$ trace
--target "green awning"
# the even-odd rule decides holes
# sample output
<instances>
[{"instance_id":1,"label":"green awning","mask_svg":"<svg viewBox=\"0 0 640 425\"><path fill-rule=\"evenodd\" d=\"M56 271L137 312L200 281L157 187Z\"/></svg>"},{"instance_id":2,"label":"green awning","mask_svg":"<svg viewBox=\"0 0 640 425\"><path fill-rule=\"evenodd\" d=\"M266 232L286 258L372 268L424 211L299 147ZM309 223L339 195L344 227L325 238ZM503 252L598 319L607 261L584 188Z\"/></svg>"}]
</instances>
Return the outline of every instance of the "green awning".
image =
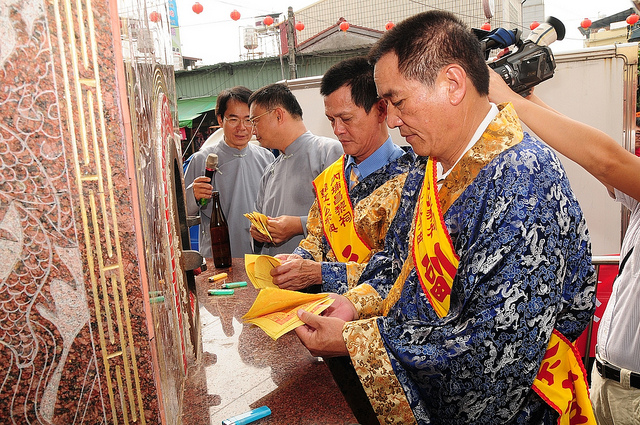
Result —
<instances>
[{"instance_id":1,"label":"green awning","mask_svg":"<svg viewBox=\"0 0 640 425\"><path fill-rule=\"evenodd\" d=\"M185 127L192 128L192 121L204 113L210 111L215 110L217 96L206 96L208 97L203 97L188 99L178 99L177 103L178 111L179 127Z\"/></svg>"}]
</instances>

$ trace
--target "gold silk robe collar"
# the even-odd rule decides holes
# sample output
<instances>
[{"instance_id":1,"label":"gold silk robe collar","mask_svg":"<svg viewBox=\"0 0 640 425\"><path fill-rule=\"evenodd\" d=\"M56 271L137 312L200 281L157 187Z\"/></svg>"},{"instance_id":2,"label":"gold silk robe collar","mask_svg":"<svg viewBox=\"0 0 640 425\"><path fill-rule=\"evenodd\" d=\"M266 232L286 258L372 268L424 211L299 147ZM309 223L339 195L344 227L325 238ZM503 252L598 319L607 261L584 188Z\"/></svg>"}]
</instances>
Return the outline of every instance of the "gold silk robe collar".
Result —
<instances>
[{"instance_id":1,"label":"gold silk robe collar","mask_svg":"<svg viewBox=\"0 0 640 425\"><path fill-rule=\"evenodd\" d=\"M501 153L522 141L524 134L518 117L512 103L498 104L499 112L491 122L480 138L461 158L444 181L439 193L441 208L443 215L460 195L474 180L482 169Z\"/></svg>"}]
</instances>

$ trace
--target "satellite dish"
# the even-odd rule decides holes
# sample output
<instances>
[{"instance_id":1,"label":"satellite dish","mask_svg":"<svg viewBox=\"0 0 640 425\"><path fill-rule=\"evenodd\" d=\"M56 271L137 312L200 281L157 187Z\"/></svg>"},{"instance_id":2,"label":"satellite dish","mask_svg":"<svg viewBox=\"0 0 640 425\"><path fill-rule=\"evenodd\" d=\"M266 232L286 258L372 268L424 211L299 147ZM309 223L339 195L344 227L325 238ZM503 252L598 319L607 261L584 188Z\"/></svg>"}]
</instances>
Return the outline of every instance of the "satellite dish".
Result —
<instances>
[{"instance_id":1,"label":"satellite dish","mask_svg":"<svg viewBox=\"0 0 640 425\"><path fill-rule=\"evenodd\" d=\"M482 5L484 14L487 20L493 17L494 5L494 0L482 0Z\"/></svg>"}]
</instances>

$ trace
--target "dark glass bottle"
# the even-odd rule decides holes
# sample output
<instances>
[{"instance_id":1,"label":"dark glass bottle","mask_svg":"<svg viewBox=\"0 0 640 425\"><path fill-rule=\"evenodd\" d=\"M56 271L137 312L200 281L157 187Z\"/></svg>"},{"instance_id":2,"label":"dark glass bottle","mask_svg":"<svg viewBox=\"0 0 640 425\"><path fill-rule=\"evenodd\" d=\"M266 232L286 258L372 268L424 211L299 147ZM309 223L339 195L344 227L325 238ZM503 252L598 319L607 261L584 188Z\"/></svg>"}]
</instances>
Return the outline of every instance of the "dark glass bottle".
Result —
<instances>
[{"instance_id":1,"label":"dark glass bottle","mask_svg":"<svg viewBox=\"0 0 640 425\"><path fill-rule=\"evenodd\" d=\"M212 210L210 224L211 245L214 264L215 268L227 268L231 266L231 252L228 226L221 205L218 191L213 191L212 198Z\"/></svg>"}]
</instances>

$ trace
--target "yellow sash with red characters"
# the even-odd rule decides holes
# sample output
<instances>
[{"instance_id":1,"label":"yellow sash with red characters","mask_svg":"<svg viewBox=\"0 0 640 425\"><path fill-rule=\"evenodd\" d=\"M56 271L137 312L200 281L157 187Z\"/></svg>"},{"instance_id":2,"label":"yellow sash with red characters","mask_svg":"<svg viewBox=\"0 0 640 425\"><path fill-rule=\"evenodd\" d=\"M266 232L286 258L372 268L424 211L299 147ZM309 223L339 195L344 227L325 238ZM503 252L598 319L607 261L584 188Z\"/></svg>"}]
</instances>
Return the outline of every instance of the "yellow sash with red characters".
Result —
<instances>
[{"instance_id":1,"label":"yellow sash with red characters","mask_svg":"<svg viewBox=\"0 0 640 425\"><path fill-rule=\"evenodd\" d=\"M348 192L348 188L344 170L345 154L340 159L329 166L313 181L324 234L338 261L343 262L360 262L369 256L371 249L360 237L356 230L354 220L354 210Z\"/></svg>"},{"instance_id":2,"label":"yellow sash with red characters","mask_svg":"<svg viewBox=\"0 0 640 425\"><path fill-rule=\"evenodd\" d=\"M558 331L554 329L544 358L533 385L533 389L559 414L558 425L596 424L595 418L590 400L585 370L576 347Z\"/></svg>"},{"instance_id":3,"label":"yellow sash with red characters","mask_svg":"<svg viewBox=\"0 0 640 425\"><path fill-rule=\"evenodd\" d=\"M417 274L423 290L439 317L444 317L448 313L450 305L450 295L453 281L456 274L460 258L456 254L442 216L436 183L436 161L429 157L426 168L424 181L416 207L412 253Z\"/></svg>"}]
</instances>

